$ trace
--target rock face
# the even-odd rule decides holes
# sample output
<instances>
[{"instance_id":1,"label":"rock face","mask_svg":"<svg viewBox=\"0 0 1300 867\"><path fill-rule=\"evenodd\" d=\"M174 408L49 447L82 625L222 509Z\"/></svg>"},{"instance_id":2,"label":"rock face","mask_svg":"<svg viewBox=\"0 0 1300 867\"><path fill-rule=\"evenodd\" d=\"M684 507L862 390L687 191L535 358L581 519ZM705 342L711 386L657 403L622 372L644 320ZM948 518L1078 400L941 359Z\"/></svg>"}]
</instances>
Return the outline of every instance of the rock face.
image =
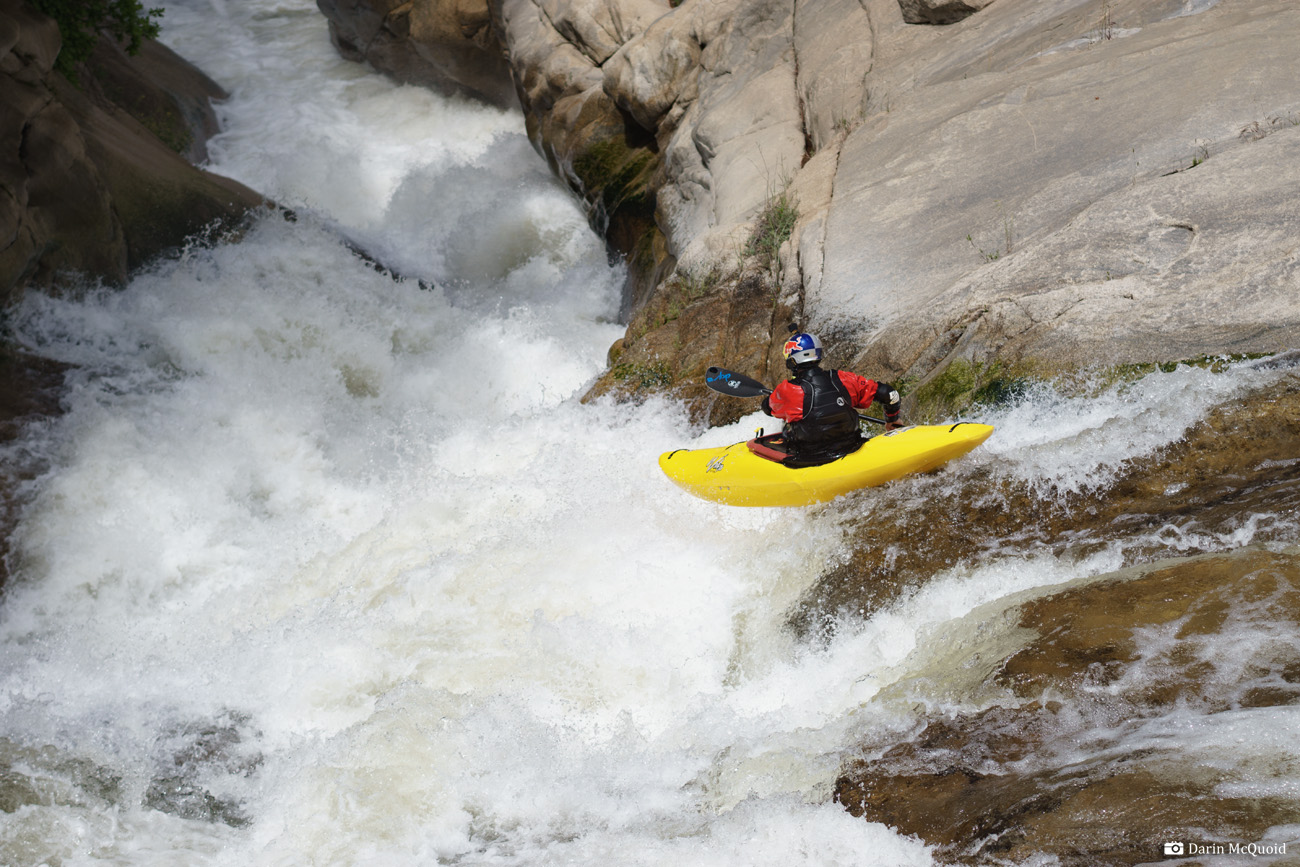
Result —
<instances>
[{"instance_id":1,"label":"rock face","mask_svg":"<svg viewBox=\"0 0 1300 867\"><path fill-rule=\"evenodd\" d=\"M870 615L917 590L929 577L971 556L971 539L996 539L998 552L1029 557L1047 550L1053 557L1090 556L1133 536L1146 540L1127 547L1135 558L1156 558L1163 550L1158 540L1162 528L1193 526L1207 538L1231 536L1241 525L1243 514L1300 514L1300 482L1294 457L1300 453L1300 375L1297 371L1277 386L1223 406L1158 455L1127 463L1104 488L1059 496L1044 495L1025 482L988 479L971 490L952 490L937 479L919 484L917 498L896 503L883 494L870 504L859 529L849 531L852 554L824 574L794 610L789 624L805 638L826 632L846 610ZM1261 534L1255 538L1281 544L1289 538L1285 527L1275 535Z\"/></svg>"},{"instance_id":2,"label":"rock face","mask_svg":"<svg viewBox=\"0 0 1300 867\"><path fill-rule=\"evenodd\" d=\"M879 724L852 751L836 785L836 799L853 813L925 839L942 863L1103 865L1161 863L1161 841L1240 842L1295 839L1296 800L1288 789L1238 784L1244 779L1290 779L1291 772L1260 761L1250 737L1228 735L1235 727L1290 731L1300 697L1300 556L1292 517L1300 513L1300 373L1294 370L1265 389L1231 400L1159 453L1128 461L1102 486L1052 494L989 470L973 472L961 486L937 476L863 496L848 531L852 554L826 571L791 612L790 626L813 645L854 624L926 592L932 577L965 564L1071 562L1122 549L1126 569L1002 598L928 633L900 669L908 674L884 685L862 707L863 716ZM1259 520L1250 546L1232 549L1234 535Z\"/></svg>"},{"instance_id":3,"label":"rock face","mask_svg":"<svg viewBox=\"0 0 1300 867\"><path fill-rule=\"evenodd\" d=\"M0 447L8 446L20 437L24 426L58 414L66 366L30 355L4 343L0 343ZM9 570L10 538L23 502L20 492L23 485L49 469L43 461L24 450L11 449L6 452L6 460L0 463L0 590L8 582Z\"/></svg>"},{"instance_id":4,"label":"rock face","mask_svg":"<svg viewBox=\"0 0 1300 867\"><path fill-rule=\"evenodd\" d=\"M158 44L132 59L114 45L101 44L85 65L77 87L51 69L61 43L56 23L17 0L0 1L0 294L0 304L8 304L24 286L50 284L59 274L74 273L121 283L130 270L212 224L234 221L263 198L238 183L198 170L182 156L200 157L205 138L215 127L207 100L221 91L191 66Z\"/></svg>"},{"instance_id":5,"label":"rock face","mask_svg":"<svg viewBox=\"0 0 1300 867\"><path fill-rule=\"evenodd\" d=\"M999 613L976 612L984 634L972 652L992 651L985 680L959 687L982 693L989 707L934 719L915 737L851 765L837 783L837 799L853 813L936 844L943 860L977 864L1016 863L1052 855L1063 865L1129 865L1162 861L1162 841L1196 840L1205 845L1266 841L1294 821L1296 805L1282 790L1259 792L1233 784L1255 773L1237 744L1181 741L1173 734L1195 724L1226 733L1252 716L1283 721L1300 695L1300 654L1282 635L1294 635L1300 552L1245 549L1236 553L1162 562L1021 603ZM1277 629L1243 629L1243 619L1255 612ZM955 685L945 682L935 688L950 692Z\"/></svg>"},{"instance_id":6,"label":"rock face","mask_svg":"<svg viewBox=\"0 0 1300 867\"><path fill-rule=\"evenodd\" d=\"M1039 0L690 0L672 8L659 0L483 0L491 12L537 147L592 207L593 222L603 229L653 206L653 228L610 231L641 281L628 300L632 326L621 348L641 365L664 364L677 384L698 374L662 349L683 340L675 323L636 321L655 288L671 294L670 275L692 281L717 270L713 293L731 292L744 280L756 221L784 191L799 214L793 229L781 238L773 304L794 311L808 326L838 337L836 361L872 373L923 380L954 362L1028 361L1047 371L1084 364L1181 359L1207 353L1276 351L1300 343L1300 313L1291 301L1300 285L1296 243L1300 212L1288 172L1300 142L1300 10L1288 0L1128 0L1046 3ZM409 12L450 7L446 0L414 0ZM640 338L657 328L668 329L652 352ZM776 314L768 347L785 336Z\"/></svg>"},{"instance_id":7,"label":"rock face","mask_svg":"<svg viewBox=\"0 0 1300 867\"><path fill-rule=\"evenodd\" d=\"M408 0L318 0L318 6L330 20L331 41L345 58L366 62L401 82L424 85L444 92L465 92L493 104L505 106L515 103L509 74L486 1L476 0L455 0L441 4L413 3Z\"/></svg>"},{"instance_id":8,"label":"rock face","mask_svg":"<svg viewBox=\"0 0 1300 867\"><path fill-rule=\"evenodd\" d=\"M1001 0L954 29L943 53L913 53L916 64L890 89L887 110L872 113L844 144L822 250L821 277L806 299L819 320L857 317L872 337L871 362L921 375L954 359L1033 358L1052 366L1188 358L1204 353L1274 351L1300 343L1294 296L1300 278L1295 241L1300 212L1276 170L1300 148L1300 61L1288 45L1300 31L1300 11L1293 4L1220 2L1189 16L1180 3L1114 3L1109 21L1098 24L1095 4L1061 6Z\"/></svg>"},{"instance_id":9,"label":"rock face","mask_svg":"<svg viewBox=\"0 0 1300 867\"><path fill-rule=\"evenodd\" d=\"M605 89L602 68L632 35L641 32L668 9L665 0L638 0L571 2L520 0L496 0L492 4L497 25L507 48L530 138L556 173L586 200L594 225L608 234L616 247L629 254L640 244L652 242L643 235L653 228L653 197L649 185L659 162L650 133L626 122L620 108Z\"/></svg>"}]
</instances>

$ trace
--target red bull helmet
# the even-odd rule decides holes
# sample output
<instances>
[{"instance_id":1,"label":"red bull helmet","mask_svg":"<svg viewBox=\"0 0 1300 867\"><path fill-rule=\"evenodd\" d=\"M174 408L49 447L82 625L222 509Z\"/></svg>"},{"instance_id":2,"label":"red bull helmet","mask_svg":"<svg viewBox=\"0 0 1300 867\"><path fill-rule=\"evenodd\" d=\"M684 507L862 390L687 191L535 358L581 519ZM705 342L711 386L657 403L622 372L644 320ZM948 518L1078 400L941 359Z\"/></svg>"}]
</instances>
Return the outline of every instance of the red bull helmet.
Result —
<instances>
[{"instance_id":1,"label":"red bull helmet","mask_svg":"<svg viewBox=\"0 0 1300 867\"><path fill-rule=\"evenodd\" d=\"M802 364L819 362L823 356L823 350L820 341L813 335L806 333L795 333L784 343L783 352L788 367L793 368Z\"/></svg>"}]
</instances>

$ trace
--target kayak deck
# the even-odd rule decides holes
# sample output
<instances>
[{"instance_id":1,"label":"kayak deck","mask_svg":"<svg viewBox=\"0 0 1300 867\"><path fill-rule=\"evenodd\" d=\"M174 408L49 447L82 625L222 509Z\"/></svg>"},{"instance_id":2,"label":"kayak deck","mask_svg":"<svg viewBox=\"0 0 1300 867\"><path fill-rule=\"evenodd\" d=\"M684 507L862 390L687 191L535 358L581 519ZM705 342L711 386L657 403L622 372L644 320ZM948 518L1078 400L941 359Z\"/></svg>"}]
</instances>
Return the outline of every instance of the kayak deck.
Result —
<instances>
[{"instance_id":1,"label":"kayak deck","mask_svg":"<svg viewBox=\"0 0 1300 867\"><path fill-rule=\"evenodd\" d=\"M928 425L908 427L874 437L848 456L817 466L794 469L755 454L745 442L707 449L681 449L661 454L658 462L667 476L685 490L706 500L737 506L801 506L826 501L853 490L882 484L909 474L926 472L974 449L992 434L993 426L974 423L958 423L950 425Z\"/></svg>"}]
</instances>

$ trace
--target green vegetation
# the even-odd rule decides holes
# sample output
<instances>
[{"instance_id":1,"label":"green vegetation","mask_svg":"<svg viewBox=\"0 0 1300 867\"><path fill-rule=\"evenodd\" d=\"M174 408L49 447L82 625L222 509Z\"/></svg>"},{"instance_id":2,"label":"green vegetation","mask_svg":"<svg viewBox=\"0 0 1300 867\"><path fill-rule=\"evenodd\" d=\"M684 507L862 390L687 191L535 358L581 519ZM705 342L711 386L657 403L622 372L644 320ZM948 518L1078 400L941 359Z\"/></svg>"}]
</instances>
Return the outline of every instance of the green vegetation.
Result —
<instances>
[{"instance_id":1,"label":"green vegetation","mask_svg":"<svg viewBox=\"0 0 1300 867\"><path fill-rule=\"evenodd\" d=\"M184 154L193 142L193 134L185 125L178 112L173 111L157 114L136 117L149 131L169 148L179 154Z\"/></svg>"},{"instance_id":2,"label":"green vegetation","mask_svg":"<svg viewBox=\"0 0 1300 867\"><path fill-rule=\"evenodd\" d=\"M697 300L713 293L720 284L723 276L721 270L715 266L705 271L687 274L680 274L677 280L677 288L682 299L687 303Z\"/></svg>"},{"instance_id":3,"label":"green vegetation","mask_svg":"<svg viewBox=\"0 0 1300 867\"><path fill-rule=\"evenodd\" d=\"M989 252L979 247L974 240L972 233L965 236L969 244L979 252L980 256L987 262L991 262L1012 253L1015 236L1014 218L1005 211L1003 204L999 201L996 206L1001 220L1004 245L1002 249L995 249Z\"/></svg>"},{"instance_id":4,"label":"green vegetation","mask_svg":"<svg viewBox=\"0 0 1300 867\"><path fill-rule=\"evenodd\" d=\"M913 414L918 418L926 420L953 418L970 407L995 405L1013 400L1024 392L1029 383L1029 365L1008 365L998 361L986 364L957 359L949 364L941 373L916 390Z\"/></svg>"},{"instance_id":5,"label":"green vegetation","mask_svg":"<svg viewBox=\"0 0 1300 867\"><path fill-rule=\"evenodd\" d=\"M76 80L75 67L91 54L101 30L106 31L117 40L126 43L127 54L136 55L144 39L156 39L159 33L159 26L155 19L164 15L161 8L145 9L138 0L31 0L34 6L57 22L62 40L62 47L54 67L71 80Z\"/></svg>"},{"instance_id":6,"label":"green vegetation","mask_svg":"<svg viewBox=\"0 0 1300 867\"><path fill-rule=\"evenodd\" d=\"M193 143L194 135L174 100L159 97L146 89L137 87L116 73L111 62L103 66L92 61L86 68L106 97L133 117L163 143L177 153L184 154Z\"/></svg>"},{"instance_id":7,"label":"green vegetation","mask_svg":"<svg viewBox=\"0 0 1300 867\"><path fill-rule=\"evenodd\" d=\"M1098 23L1095 41L1110 40L1114 38L1115 34L1115 28L1113 10L1111 0L1102 0L1101 5L1101 13Z\"/></svg>"},{"instance_id":8,"label":"green vegetation","mask_svg":"<svg viewBox=\"0 0 1300 867\"><path fill-rule=\"evenodd\" d=\"M661 285L647 305L635 319L629 331L634 339L639 338L680 318L683 312L694 303L704 300L717 293L725 276L717 266L704 271L690 274L679 271Z\"/></svg>"},{"instance_id":9,"label":"green vegetation","mask_svg":"<svg viewBox=\"0 0 1300 867\"><path fill-rule=\"evenodd\" d=\"M1091 393L1098 393L1118 383L1134 382L1156 372L1170 373L1181 366L1185 366L1208 369L1216 373L1224 372L1230 364L1267 357L1273 353L1247 353L1227 355L1204 355L1193 358L1174 361L1121 364L1107 368L1099 375L1089 380L1087 390Z\"/></svg>"},{"instance_id":10,"label":"green vegetation","mask_svg":"<svg viewBox=\"0 0 1300 867\"><path fill-rule=\"evenodd\" d=\"M991 262L997 260L1001 255L997 249L991 252L986 251L976 245L971 234L967 234L966 238L968 242L980 255L986 262Z\"/></svg>"},{"instance_id":11,"label":"green vegetation","mask_svg":"<svg viewBox=\"0 0 1300 867\"><path fill-rule=\"evenodd\" d=\"M1183 366L1207 369L1219 374L1235 363L1270 357L1274 353L1247 353L1226 355L1206 355L1175 361L1118 364L1108 367L1049 372L1042 367L1042 363L1029 360L1012 363L997 361L981 363L959 358L913 392L913 408L907 413L918 421L931 422L957 418L978 408L1004 404L1020 398L1035 381L1049 385L1064 394L1085 397L1099 395L1114 387L1135 382L1157 372L1170 373ZM902 395L912 391L913 382L900 380L894 383Z\"/></svg>"},{"instance_id":12,"label":"green vegetation","mask_svg":"<svg viewBox=\"0 0 1300 867\"><path fill-rule=\"evenodd\" d=\"M661 363L646 364L634 363L615 364L611 371L612 377L622 385L638 390L652 390L665 388L673 384L674 378L667 364Z\"/></svg>"},{"instance_id":13,"label":"green vegetation","mask_svg":"<svg viewBox=\"0 0 1300 867\"><path fill-rule=\"evenodd\" d=\"M653 218L653 197L649 191L649 181L658 162L649 151L643 148L629 147L622 139L611 138L598 141L579 154L572 163L572 169L590 200L599 205L607 218L620 209Z\"/></svg>"},{"instance_id":14,"label":"green vegetation","mask_svg":"<svg viewBox=\"0 0 1300 867\"><path fill-rule=\"evenodd\" d=\"M799 216L797 204L786 192L782 192L770 196L743 251L745 258L756 258L759 265L765 269L772 269L777 261L780 248L791 236Z\"/></svg>"}]
</instances>

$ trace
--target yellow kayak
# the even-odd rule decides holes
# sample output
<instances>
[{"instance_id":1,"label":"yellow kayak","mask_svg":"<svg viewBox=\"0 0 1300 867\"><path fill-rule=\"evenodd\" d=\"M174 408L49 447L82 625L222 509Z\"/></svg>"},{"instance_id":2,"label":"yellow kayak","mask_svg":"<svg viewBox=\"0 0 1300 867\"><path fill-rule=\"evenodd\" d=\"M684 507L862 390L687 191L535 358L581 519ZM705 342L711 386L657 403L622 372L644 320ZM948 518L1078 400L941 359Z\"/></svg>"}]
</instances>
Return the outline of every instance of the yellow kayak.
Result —
<instances>
[{"instance_id":1,"label":"yellow kayak","mask_svg":"<svg viewBox=\"0 0 1300 867\"><path fill-rule=\"evenodd\" d=\"M689 492L706 500L737 506L800 506L823 502L858 488L879 485L909 474L929 471L974 449L993 433L993 426L974 423L959 423L951 425L929 425L908 427L874 437L853 453L820 466L793 469L760 454L768 450L755 440L715 448L671 451L661 455L658 462L668 478Z\"/></svg>"}]
</instances>

